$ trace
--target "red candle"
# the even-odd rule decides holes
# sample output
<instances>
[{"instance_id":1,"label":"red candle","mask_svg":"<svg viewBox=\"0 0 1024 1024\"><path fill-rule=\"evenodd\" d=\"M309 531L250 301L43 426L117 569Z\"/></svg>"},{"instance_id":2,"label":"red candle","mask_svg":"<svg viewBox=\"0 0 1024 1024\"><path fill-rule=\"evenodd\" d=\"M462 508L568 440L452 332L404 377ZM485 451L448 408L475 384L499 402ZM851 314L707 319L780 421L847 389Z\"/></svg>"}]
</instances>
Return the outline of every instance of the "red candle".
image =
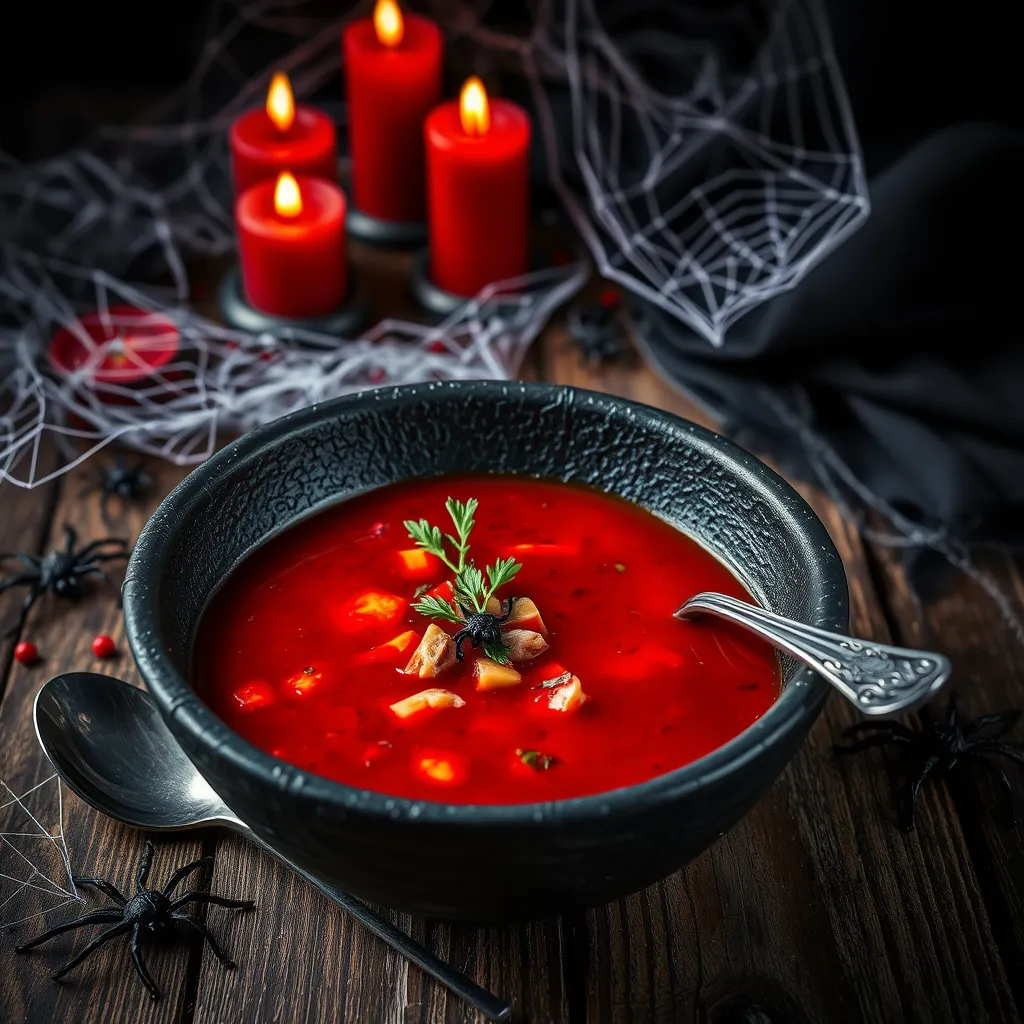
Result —
<instances>
[{"instance_id":1,"label":"red candle","mask_svg":"<svg viewBox=\"0 0 1024 1024\"><path fill-rule=\"evenodd\" d=\"M373 16L350 23L343 32L343 50L348 100L353 206L362 212L385 221L414 222L425 220L424 157L423 122L441 96L442 35L436 24L422 17L402 14L394 0L378 0Z\"/></svg>"},{"instance_id":2,"label":"red candle","mask_svg":"<svg viewBox=\"0 0 1024 1024\"><path fill-rule=\"evenodd\" d=\"M480 80L472 77L464 86L459 100L446 103L432 111L425 125L427 152L428 220L430 243L430 274L434 284L455 295L472 296L490 282L519 276L528 270L527 236L530 122L525 110L508 100L489 101Z\"/></svg>"},{"instance_id":3,"label":"red candle","mask_svg":"<svg viewBox=\"0 0 1024 1024\"><path fill-rule=\"evenodd\" d=\"M245 192L236 200L235 215L244 292L252 306L268 314L295 319L326 315L341 306L347 290L347 257L344 241L345 197L338 185L323 179L282 172L276 181L262 181Z\"/></svg>"},{"instance_id":4,"label":"red candle","mask_svg":"<svg viewBox=\"0 0 1024 1024\"><path fill-rule=\"evenodd\" d=\"M236 196L260 181L275 180L283 170L338 181L338 165L336 135L333 123L325 114L309 106L295 104L288 78L281 72L273 76L268 92L265 108L246 111L231 124L229 136Z\"/></svg>"},{"instance_id":5,"label":"red candle","mask_svg":"<svg viewBox=\"0 0 1024 1024\"><path fill-rule=\"evenodd\" d=\"M154 378L174 379L180 374L171 367L180 350L179 332L173 323L163 315L132 306L120 305L84 315L72 325L62 328L52 338L48 348L48 360L53 371L62 377L74 377L78 385L94 393L104 402L115 404L132 404L135 400L128 392L159 383Z\"/></svg>"}]
</instances>

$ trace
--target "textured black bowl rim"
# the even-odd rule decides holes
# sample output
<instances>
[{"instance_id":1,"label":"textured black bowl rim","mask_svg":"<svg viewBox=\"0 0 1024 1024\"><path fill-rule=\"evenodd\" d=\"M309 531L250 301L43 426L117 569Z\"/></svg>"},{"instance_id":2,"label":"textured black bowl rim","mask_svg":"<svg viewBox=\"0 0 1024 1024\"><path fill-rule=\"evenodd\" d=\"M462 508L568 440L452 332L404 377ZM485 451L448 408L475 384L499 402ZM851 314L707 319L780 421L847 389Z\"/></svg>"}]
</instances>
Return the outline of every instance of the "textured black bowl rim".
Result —
<instances>
[{"instance_id":1,"label":"textured black bowl rim","mask_svg":"<svg viewBox=\"0 0 1024 1024\"><path fill-rule=\"evenodd\" d=\"M238 772L256 778L267 787L340 812L396 821L449 822L453 824L517 824L540 826L614 816L652 805L668 804L743 768L792 731L812 724L831 692L831 686L807 668L799 668L768 712L735 738L696 761L642 783L581 797L532 804L454 804L410 799L349 786L303 770L260 750L224 724L202 701L176 669L158 635L157 588L163 554L161 538L150 520L140 535L127 570L123 592L127 636L139 670L162 711L199 746L211 747ZM323 419L329 419L354 406L380 407L382 400L399 403L443 390L453 399L492 393L496 399L516 394L606 407L611 412L685 429L696 447L707 446L727 455L737 476L746 476L756 488L771 490L806 551L811 551L820 571L814 605L819 613L812 626L845 631L848 617L848 592L843 564L824 525L793 488L753 455L713 432L673 414L613 396L562 385L474 380L368 390L309 407L258 428L233 442L192 471L161 503L153 519L204 499L221 469L235 472L249 460L258 458L266 447Z\"/></svg>"}]
</instances>

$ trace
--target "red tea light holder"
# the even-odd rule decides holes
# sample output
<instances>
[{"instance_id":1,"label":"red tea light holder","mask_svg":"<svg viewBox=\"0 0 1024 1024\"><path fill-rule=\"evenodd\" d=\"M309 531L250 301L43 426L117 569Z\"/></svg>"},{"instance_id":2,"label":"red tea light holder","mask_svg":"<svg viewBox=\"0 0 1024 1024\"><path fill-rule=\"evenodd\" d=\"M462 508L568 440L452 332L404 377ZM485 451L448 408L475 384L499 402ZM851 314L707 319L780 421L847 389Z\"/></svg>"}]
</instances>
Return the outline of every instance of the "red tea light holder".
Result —
<instances>
[{"instance_id":1,"label":"red tea light holder","mask_svg":"<svg viewBox=\"0 0 1024 1024\"><path fill-rule=\"evenodd\" d=\"M354 278L348 265L344 227L347 201L340 187L327 179L293 175L284 170L276 179L259 182L239 196L234 209L240 261L230 268L221 283L217 302L226 324L249 333L276 333L288 329L341 337L353 337L369 323L370 305L357 297Z\"/></svg>"},{"instance_id":2,"label":"red tea light holder","mask_svg":"<svg viewBox=\"0 0 1024 1024\"><path fill-rule=\"evenodd\" d=\"M372 16L356 20L346 27L341 37L348 103L350 165L348 171L351 199L346 225L350 236L368 244L389 248L417 248L427 240L424 121L441 97L443 36L437 25L422 16L403 13L396 0L377 0Z\"/></svg>"},{"instance_id":3,"label":"red tea light holder","mask_svg":"<svg viewBox=\"0 0 1024 1024\"><path fill-rule=\"evenodd\" d=\"M83 405L94 399L106 405L139 405L150 397L146 393L167 394L166 383L184 377L184 367L175 368L181 352L180 334L174 323L163 315L132 306L120 305L86 314L56 332L49 343L47 357L51 371L83 398Z\"/></svg>"},{"instance_id":4,"label":"red tea light holder","mask_svg":"<svg viewBox=\"0 0 1024 1024\"><path fill-rule=\"evenodd\" d=\"M481 81L474 76L464 84L459 99L441 104L431 112L423 126L426 144L429 247L419 250L411 267L410 286L415 300L429 313L446 317L465 305L493 282L513 281L540 267L530 257L528 240L530 119L524 109L506 99L490 100ZM502 304L500 294L488 302Z\"/></svg>"}]
</instances>

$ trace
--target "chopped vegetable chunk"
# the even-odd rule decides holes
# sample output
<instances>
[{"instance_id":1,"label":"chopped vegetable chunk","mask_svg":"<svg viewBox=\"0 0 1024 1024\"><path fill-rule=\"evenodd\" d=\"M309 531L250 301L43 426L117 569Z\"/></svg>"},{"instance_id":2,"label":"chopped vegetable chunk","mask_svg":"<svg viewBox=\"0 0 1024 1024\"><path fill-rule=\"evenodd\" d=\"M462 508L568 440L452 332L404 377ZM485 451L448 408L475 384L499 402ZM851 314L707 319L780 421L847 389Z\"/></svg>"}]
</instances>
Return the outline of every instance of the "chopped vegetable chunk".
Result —
<instances>
[{"instance_id":1,"label":"chopped vegetable chunk","mask_svg":"<svg viewBox=\"0 0 1024 1024\"><path fill-rule=\"evenodd\" d=\"M233 696L239 707L245 711L254 711L273 704L276 699L276 695L269 683L262 680L258 680L246 684L234 691Z\"/></svg>"},{"instance_id":2,"label":"chopped vegetable chunk","mask_svg":"<svg viewBox=\"0 0 1024 1024\"><path fill-rule=\"evenodd\" d=\"M517 598L515 602L509 619L503 625L503 629L520 629L533 631L546 636L548 631L536 605L530 598Z\"/></svg>"},{"instance_id":3,"label":"chopped vegetable chunk","mask_svg":"<svg viewBox=\"0 0 1024 1024\"><path fill-rule=\"evenodd\" d=\"M579 554L579 545L571 543L522 543L505 548L506 555L515 557L526 556L557 557L574 556Z\"/></svg>"},{"instance_id":4,"label":"chopped vegetable chunk","mask_svg":"<svg viewBox=\"0 0 1024 1024\"><path fill-rule=\"evenodd\" d=\"M390 710L400 718L407 718L420 712L430 709L462 708L466 703L460 696L447 690L438 688L431 688L419 692L390 705Z\"/></svg>"},{"instance_id":5,"label":"chopped vegetable chunk","mask_svg":"<svg viewBox=\"0 0 1024 1024\"><path fill-rule=\"evenodd\" d=\"M573 674L568 681L552 688L548 696L547 705L552 710L564 713L576 712L589 698L583 691L579 678Z\"/></svg>"},{"instance_id":6,"label":"chopped vegetable chunk","mask_svg":"<svg viewBox=\"0 0 1024 1024\"><path fill-rule=\"evenodd\" d=\"M396 659L407 652L420 641L420 635L411 629L380 645L362 653L356 660L360 664L371 664Z\"/></svg>"},{"instance_id":7,"label":"chopped vegetable chunk","mask_svg":"<svg viewBox=\"0 0 1024 1024\"><path fill-rule=\"evenodd\" d=\"M405 668L404 673L408 675L416 675L422 678L436 677L453 665L456 660L456 651L452 638L435 624L431 623L427 628L420 642Z\"/></svg>"},{"instance_id":8,"label":"chopped vegetable chunk","mask_svg":"<svg viewBox=\"0 0 1024 1024\"><path fill-rule=\"evenodd\" d=\"M540 633L523 629L514 629L503 634L503 639L508 651L508 657L514 662L519 662L531 660L539 656L548 650L549 645Z\"/></svg>"},{"instance_id":9,"label":"chopped vegetable chunk","mask_svg":"<svg viewBox=\"0 0 1024 1024\"><path fill-rule=\"evenodd\" d=\"M342 606L338 623L341 628L347 631L358 631L382 623L393 622L401 618L406 609L406 600L392 593L380 591L368 591L352 599Z\"/></svg>"},{"instance_id":10,"label":"chopped vegetable chunk","mask_svg":"<svg viewBox=\"0 0 1024 1024\"><path fill-rule=\"evenodd\" d=\"M465 760L457 754L447 751L433 751L420 757L416 767L419 774L429 781L446 785L452 785L464 781L468 774L468 770Z\"/></svg>"},{"instance_id":11,"label":"chopped vegetable chunk","mask_svg":"<svg viewBox=\"0 0 1024 1024\"><path fill-rule=\"evenodd\" d=\"M422 578L432 574L440 563L434 556L419 548L399 550L396 554L401 571L409 578Z\"/></svg>"},{"instance_id":12,"label":"chopped vegetable chunk","mask_svg":"<svg viewBox=\"0 0 1024 1024\"><path fill-rule=\"evenodd\" d=\"M320 683L322 679L322 673L318 671L312 666L308 666L302 671L288 678L285 684L286 692L290 695L304 697L312 692Z\"/></svg>"},{"instance_id":13,"label":"chopped vegetable chunk","mask_svg":"<svg viewBox=\"0 0 1024 1024\"><path fill-rule=\"evenodd\" d=\"M474 665L473 671L476 691L481 692L486 692L518 685L522 678L519 672L510 665L502 665L488 658L478 658Z\"/></svg>"}]
</instances>

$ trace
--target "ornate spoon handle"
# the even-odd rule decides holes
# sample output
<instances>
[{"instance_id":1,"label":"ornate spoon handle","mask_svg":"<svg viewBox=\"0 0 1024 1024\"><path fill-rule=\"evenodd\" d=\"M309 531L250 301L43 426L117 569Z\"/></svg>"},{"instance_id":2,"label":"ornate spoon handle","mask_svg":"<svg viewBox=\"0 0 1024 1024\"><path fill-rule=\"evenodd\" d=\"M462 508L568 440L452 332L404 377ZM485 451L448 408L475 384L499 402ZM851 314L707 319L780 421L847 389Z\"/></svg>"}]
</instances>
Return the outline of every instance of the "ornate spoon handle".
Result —
<instances>
[{"instance_id":1,"label":"ornate spoon handle","mask_svg":"<svg viewBox=\"0 0 1024 1024\"><path fill-rule=\"evenodd\" d=\"M943 686L951 671L951 662L941 654L878 644L808 626L727 596L710 592L696 595L685 602L675 614L679 618L688 618L700 613L709 613L732 621L763 638L806 664L825 678L865 715L878 716L906 711L927 701Z\"/></svg>"}]
</instances>

